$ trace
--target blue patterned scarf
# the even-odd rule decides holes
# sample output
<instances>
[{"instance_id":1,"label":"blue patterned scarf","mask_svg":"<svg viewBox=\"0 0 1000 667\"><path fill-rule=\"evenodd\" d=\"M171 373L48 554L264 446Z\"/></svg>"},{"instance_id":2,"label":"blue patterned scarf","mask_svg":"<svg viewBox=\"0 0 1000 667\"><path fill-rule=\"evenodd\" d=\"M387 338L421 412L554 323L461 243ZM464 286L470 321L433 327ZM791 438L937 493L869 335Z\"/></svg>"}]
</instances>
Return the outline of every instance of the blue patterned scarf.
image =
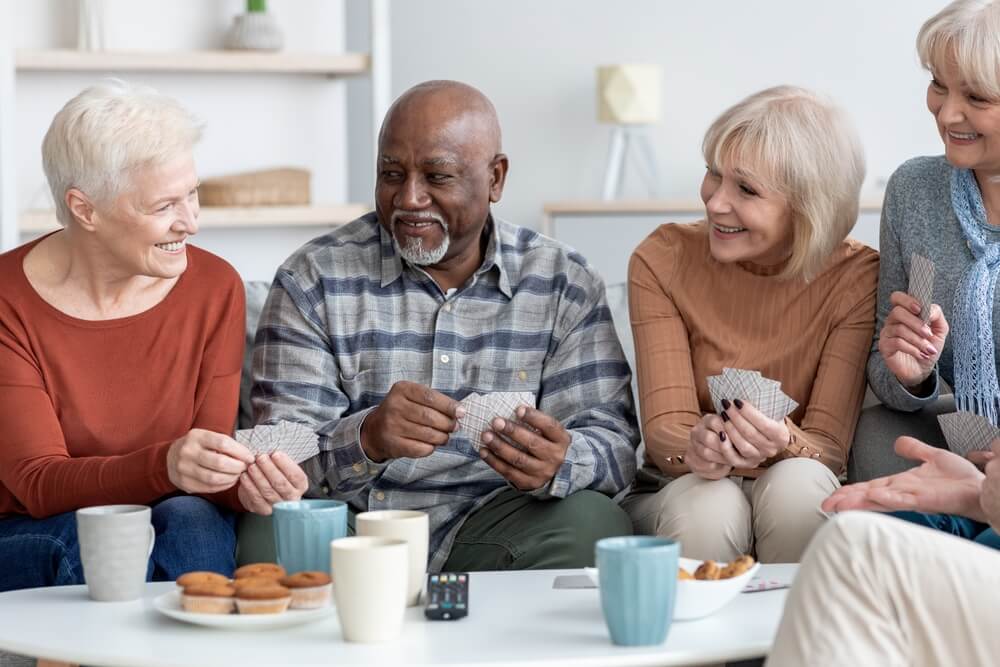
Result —
<instances>
[{"instance_id":1,"label":"blue patterned scarf","mask_svg":"<svg viewBox=\"0 0 1000 667\"><path fill-rule=\"evenodd\" d=\"M988 222L981 194L972 170L953 168L951 174L951 191L952 205L975 261L956 287L952 328L956 409L972 411L986 417L996 426L998 422L998 403L1000 396L997 374L993 330L994 293L1000 266L1000 243L987 243L984 227Z\"/></svg>"}]
</instances>

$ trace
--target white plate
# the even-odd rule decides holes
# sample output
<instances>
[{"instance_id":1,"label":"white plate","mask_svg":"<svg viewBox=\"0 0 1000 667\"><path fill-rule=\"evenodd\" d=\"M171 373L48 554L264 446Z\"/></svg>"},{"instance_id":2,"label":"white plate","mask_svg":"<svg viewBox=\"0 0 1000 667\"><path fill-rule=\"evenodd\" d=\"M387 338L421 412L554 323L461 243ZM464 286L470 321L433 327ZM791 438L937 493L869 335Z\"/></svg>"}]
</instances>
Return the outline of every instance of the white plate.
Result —
<instances>
[{"instance_id":1,"label":"white plate","mask_svg":"<svg viewBox=\"0 0 1000 667\"><path fill-rule=\"evenodd\" d=\"M323 608L306 610L290 609L282 613L270 614L224 614L194 613L183 610L180 599L180 592L175 590L156 597L152 602L154 608L166 616L189 623L207 626L235 629L257 629L285 627L317 621L326 618L335 612L335 608L332 604Z\"/></svg>"}]
</instances>

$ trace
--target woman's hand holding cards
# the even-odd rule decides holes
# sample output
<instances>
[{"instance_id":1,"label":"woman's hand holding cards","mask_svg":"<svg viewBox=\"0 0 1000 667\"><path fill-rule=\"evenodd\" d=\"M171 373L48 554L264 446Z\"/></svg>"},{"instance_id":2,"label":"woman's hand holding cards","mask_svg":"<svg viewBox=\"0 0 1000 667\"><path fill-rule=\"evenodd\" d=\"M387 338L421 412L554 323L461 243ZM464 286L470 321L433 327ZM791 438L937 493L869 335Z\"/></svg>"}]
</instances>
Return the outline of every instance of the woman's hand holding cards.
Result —
<instances>
[{"instance_id":1,"label":"woman's hand holding cards","mask_svg":"<svg viewBox=\"0 0 1000 667\"><path fill-rule=\"evenodd\" d=\"M887 367L905 387L912 388L917 387L929 377L940 355L949 331L949 326L939 306L935 304L930 306L927 324L920 318L921 304L917 299L903 292L893 292L890 299L893 306L879 335L878 347Z\"/></svg>"},{"instance_id":2,"label":"woman's hand holding cards","mask_svg":"<svg viewBox=\"0 0 1000 667\"><path fill-rule=\"evenodd\" d=\"M775 456L787 447L792 436L784 420L778 421L769 418L748 402L737 399L732 400L722 400L723 408L721 418L723 422L727 439L742 456L747 464L739 467L756 468L766 460Z\"/></svg>"}]
</instances>

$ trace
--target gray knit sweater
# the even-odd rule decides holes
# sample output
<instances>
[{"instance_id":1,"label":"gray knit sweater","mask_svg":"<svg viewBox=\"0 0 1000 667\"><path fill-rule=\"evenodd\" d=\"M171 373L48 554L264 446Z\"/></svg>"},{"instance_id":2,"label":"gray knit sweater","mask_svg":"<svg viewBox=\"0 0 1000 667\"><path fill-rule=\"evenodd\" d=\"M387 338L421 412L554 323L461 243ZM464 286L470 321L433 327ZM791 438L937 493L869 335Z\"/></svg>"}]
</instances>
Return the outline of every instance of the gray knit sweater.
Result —
<instances>
[{"instance_id":1,"label":"gray knit sweater","mask_svg":"<svg viewBox=\"0 0 1000 667\"><path fill-rule=\"evenodd\" d=\"M878 349L878 337L891 308L890 295L895 291L907 291L912 253L924 255L935 263L934 300L941 308L953 331L956 325L952 318L955 288L974 260L952 208L950 189L950 166L943 156L913 158L898 168L889 181L883 206L880 229L880 270L875 338L867 367L868 380L873 391L886 406L903 411L916 411L937 399L940 379L953 386L953 353L950 334L935 371L924 386L934 388L928 394L919 397L909 392L887 368ZM1000 340L1000 309L995 308L993 330L995 348ZM989 242L1000 242L1000 227L985 226Z\"/></svg>"}]
</instances>

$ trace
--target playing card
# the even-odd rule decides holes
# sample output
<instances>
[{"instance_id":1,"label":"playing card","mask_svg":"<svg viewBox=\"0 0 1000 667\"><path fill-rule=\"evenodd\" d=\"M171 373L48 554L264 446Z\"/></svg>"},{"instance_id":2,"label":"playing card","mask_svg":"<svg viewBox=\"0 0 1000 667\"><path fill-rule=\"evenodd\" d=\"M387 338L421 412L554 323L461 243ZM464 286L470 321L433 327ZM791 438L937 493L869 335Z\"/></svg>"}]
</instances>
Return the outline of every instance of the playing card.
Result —
<instances>
[{"instance_id":1,"label":"playing card","mask_svg":"<svg viewBox=\"0 0 1000 667\"><path fill-rule=\"evenodd\" d=\"M722 384L722 375L715 375L713 376L708 376L706 380L709 390L712 403L716 412L722 412L721 399L726 398Z\"/></svg>"},{"instance_id":2,"label":"playing card","mask_svg":"<svg viewBox=\"0 0 1000 667\"><path fill-rule=\"evenodd\" d=\"M781 390L780 382L763 377L759 371L725 367L720 375L710 376L706 378L713 405L717 413L722 411L722 399L740 399L749 403L770 419L780 420L797 408L798 404Z\"/></svg>"},{"instance_id":3,"label":"playing card","mask_svg":"<svg viewBox=\"0 0 1000 667\"><path fill-rule=\"evenodd\" d=\"M260 425L250 429L243 429L236 431L234 438L256 455L261 454L269 454L279 451L286 453L295 463L300 463L314 456L319 453L318 436L310 427L298 423L282 421L272 425Z\"/></svg>"},{"instance_id":4,"label":"playing card","mask_svg":"<svg viewBox=\"0 0 1000 667\"><path fill-rule=\"evenodd\" d=\"M517 420L516 409L522 405L535 407L535 395L530 392L496 392L487 394L471 393L459 403L465 408L466 413L459 421L459 431L471 441L476 452L482 447L482 432L490 430L492 420L497 417L508 420Z\"/></svg>"},{"instance_id":5,"label":"playing card","mask_svg":"<svg viewBox=\"0 0 1000 667\"><path fill-rule=\"evenodd\" d=\"M964 411L959 411L954 413L939 415L938 420L947 443L948 447L952 452L965 456L970 452L980 450L987 451L991 449L991 443L996 437L1000 437L1000 430L984 417L975 413Z\"/></svg>"},{"instance_id":6,"label":"playing card","mask_svg":"<svg viewBox=\"0 0 1000 667\"><path fill-rule=\"evenodd\" d=\"M920 255L913 253L911 260L908 294L920 302L921 306L921 318L924 323L928 322L930 309L933 299L933 285L935 270L935 266L932 261Z\"/></svg>"}]
</instances>

